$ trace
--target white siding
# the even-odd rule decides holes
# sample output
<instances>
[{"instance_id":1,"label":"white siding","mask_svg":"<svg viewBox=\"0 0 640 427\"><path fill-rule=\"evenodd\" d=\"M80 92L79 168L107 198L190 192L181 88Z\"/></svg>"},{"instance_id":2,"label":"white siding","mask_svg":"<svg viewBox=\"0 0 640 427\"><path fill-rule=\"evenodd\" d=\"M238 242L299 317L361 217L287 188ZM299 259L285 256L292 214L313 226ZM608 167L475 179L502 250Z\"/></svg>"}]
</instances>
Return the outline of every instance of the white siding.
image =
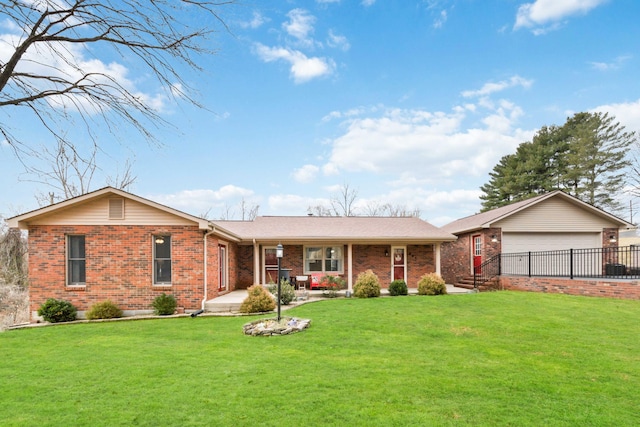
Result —
<instances>
[{"instance_id":1,"label":"white siding","mask_svg":"<svg viewBox=\"0 0 640 427\"><path fill-rule=\"evenodd\" d=\"M602 232L602 228L617 228L618 225L604 218L589 212L567 201L556 197L539 203L498 222L492 224L492 226L502 228L503 233L508 232Z\"/></svg>"},{"instance_id":2,"label":"white siding","mask_svg":"<svg viewBox=\"0 0 640 427\"><path fill-rule=\"evenodd\" d=\"M128 199L124 199L124 219L117 219L113 220L109 219L109 196L104 198L94 199L80 205L73 206L63 211L46 216L41 220L35 219L29 224L38 225L178 225L197 225L196 222L190 221L186 219L141 203Z\"/></svg>"}]
</instances>

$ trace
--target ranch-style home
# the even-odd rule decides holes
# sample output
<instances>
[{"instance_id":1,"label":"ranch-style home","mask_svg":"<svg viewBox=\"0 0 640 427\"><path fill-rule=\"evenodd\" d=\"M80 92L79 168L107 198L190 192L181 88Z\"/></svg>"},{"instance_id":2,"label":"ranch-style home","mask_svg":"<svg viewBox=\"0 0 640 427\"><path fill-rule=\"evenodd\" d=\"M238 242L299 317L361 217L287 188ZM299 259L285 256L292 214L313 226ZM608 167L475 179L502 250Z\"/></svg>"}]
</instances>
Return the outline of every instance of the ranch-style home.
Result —
<instances>
[{"instance_id":1,"label":"ranch-style home","mask_svg":"<svg viewBox=\"0 0 640 427\"><path fill-rule=\"evenodd\" d=\"M619 230L636 228L633 224L608 213L561 191L555 191L502 207L453 221L441 228L456 236L458 240L442 245L442 265L443 277L447 283L460 284L472 282L474 271L480 269L483 263L500 254L535 252L545 251L618 248ZM516 280L504 278L505 283Z\"/></svg>"},{"instance_id":2,"label":"ranch-style home","mask_svg":"<svg viewBox=\"0 0 640 427\"><path fill-rule=\"evenodd\" d=\"M359 273L371 269L377 274L384 288L395 279L404 279L409 287L416 287L420 276L430 272L442 273L441 247L444 243L456 240L455 236L418 218L402 217L258 217L252 221L208 221L115 188L108 187L8 219L10 227L28 231L30 296L30 309L34 318L39 307L48 298L66 299L77 307L80 316L94 304L109 299L130 315L150 312L153 299L163 293L175 295L180 311L191 312L204 308L207 301L234 290L277 281L276 245L282 244L285 250L280 269L290 276L341 275L350 291Z\"/></svg>"}]
</instances>

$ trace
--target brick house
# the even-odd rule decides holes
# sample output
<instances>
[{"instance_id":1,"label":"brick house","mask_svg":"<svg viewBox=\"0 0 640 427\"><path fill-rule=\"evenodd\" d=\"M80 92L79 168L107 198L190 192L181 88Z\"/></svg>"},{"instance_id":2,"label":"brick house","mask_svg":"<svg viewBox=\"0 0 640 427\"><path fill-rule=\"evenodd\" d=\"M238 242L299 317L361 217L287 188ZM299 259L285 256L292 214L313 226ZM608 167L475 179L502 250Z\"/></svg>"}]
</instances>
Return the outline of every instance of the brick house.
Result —
<instances>
[{"instance_id":1,"label":"brick house","mask_svg":"<svg viewBox=\"0 0 640 427\"><path fill-rule=\"evenodd\" d=\"M585 249L615 247L619 238L619 229L636 228L632 224L580 200L561 191L555 191L502 207L454 221L441 228L457 237L457 241L442 244L443 277L447 283L456 284L473 275L474 268L498 254L559 250L564 249Z\"/></svg>"},{"instance_id":2,"label":"brick house","mask_svg":"<svg viewBox=\"0 0 640 427\"><path fill-rule=\"evenodd\" d=\"M426 273L441 272L441 245L456 239L453 235L417 218L343 217L259 217L252 221L208 221L115 188L108 187L8 219L9 227L28 231L30 296L30 309L34 318L38 307L48 298L67 299L78 308L80 316L94 304L109 299L130 315L149 312L154 298L162 293L175 295L180 311L191 312L205 307L205 302L226 293L258 283L265 284L275 279L277 272L275 249L279 243L285 246L281 266L291 277L315 274L340 275L351 289L359 272L371 269L378 275L384 288L394 279L404 279L410 287L416 287L419 277Z\"/></svg>"}]
</instances>

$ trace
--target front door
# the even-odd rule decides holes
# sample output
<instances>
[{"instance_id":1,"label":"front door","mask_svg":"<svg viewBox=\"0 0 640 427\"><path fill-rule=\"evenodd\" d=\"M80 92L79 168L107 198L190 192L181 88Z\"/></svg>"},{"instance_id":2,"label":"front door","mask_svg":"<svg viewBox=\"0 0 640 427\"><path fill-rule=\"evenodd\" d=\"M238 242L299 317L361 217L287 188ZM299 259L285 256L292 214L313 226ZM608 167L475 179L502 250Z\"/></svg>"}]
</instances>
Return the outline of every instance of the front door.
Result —
<instances>
[{"instance_id":1,"label":"front door","mask_svg":"<svg viewBox=\"0 0 640 427\"><path fill-rule=\"evenodd\" d=\"M277 283L278 268L276 252L276 247L268 247L264 249L264 269L263 284Z\"/></svg>"},{"instance_id":2,"label":"front door","mask_svg":"<svg viewBox=\"0 0 640 427\"><path fill-rule=\"evenodd\" d=\"M392 250L392 256L393 280L401 280L406 281L405 272L406 268L405 257L405 247L393 247Z\"/></svg>"},{"instance_id":3,"label":"front door","mask_svg":"<svg viewBox=\"0 0 640 427\"><path fill-rule=\"evenodd\" d=\"M481 273L482 255L482 235L476 235L472 237L472 247L473 269L474 273L477 274Z\"/></svg>"},{"instance_id":4,"label":"front door","mask_svg":"<svg viewBox=\"0 0 640 427\"><path fill-rule=\"evenodd\" d=\"M227 249L225 245L218 245L219 255L219 291L226 291L228 284L228 274Z\"/></svg>"}]
</instances>

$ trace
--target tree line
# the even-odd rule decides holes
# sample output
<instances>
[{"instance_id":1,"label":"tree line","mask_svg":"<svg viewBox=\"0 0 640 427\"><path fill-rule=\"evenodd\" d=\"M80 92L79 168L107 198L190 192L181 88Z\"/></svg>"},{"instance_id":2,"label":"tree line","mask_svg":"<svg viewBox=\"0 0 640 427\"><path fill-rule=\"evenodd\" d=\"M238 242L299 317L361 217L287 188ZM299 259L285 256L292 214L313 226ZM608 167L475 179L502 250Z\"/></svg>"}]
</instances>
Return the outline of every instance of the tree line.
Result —
<instances>
[{"instance_id":1,"label":"tree line","mask_svg":"<svg viewBox=\"0 0 640 427\"><path fill-rule=\"evenodd\" d=\"M636 133L628 131L608 113L597 113L581 112L568 118L563 126L544 126L536 132L531 141L522 142L517 148L515 153L503 156L489 174L489 181L481 187L482 212L555 190L561 190L599 208L615 212L621 208L618 198L627 182L625 178L626 173L635 163L629 156L631 146L638 141Z\"/></svg>"}]
</instances>

